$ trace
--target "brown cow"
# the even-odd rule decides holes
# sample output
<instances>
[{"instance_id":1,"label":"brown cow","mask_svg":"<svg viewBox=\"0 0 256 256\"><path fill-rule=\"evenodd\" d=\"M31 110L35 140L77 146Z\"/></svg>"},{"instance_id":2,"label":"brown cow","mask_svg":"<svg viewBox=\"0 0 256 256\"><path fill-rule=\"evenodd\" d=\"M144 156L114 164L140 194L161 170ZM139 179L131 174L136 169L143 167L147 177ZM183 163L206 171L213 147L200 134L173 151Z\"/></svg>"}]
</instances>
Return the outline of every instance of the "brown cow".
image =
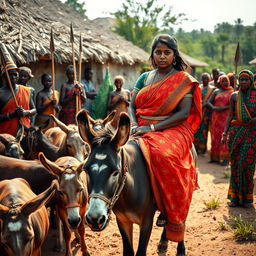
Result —
<instances>
[{"instance_id":1,"label":"brown cow","mask_svg":"<svg viewBox=\"0 0 256 256\"><path fill-rule=\"evenodd\" d=\"M48 129L45 133L45 134L49 140L63 152L63 155L72 156L74 157L81 162L83 161L88 154L88 152L85 143L81 138L79 134L78 129L76 125L66 125L52 115L52 118L57 125L59 127L55 127Z\"/></svg>"},{"instance_id":2,"label":"brown cow","mask_svg":"<svg viewBox=\"0 0 256 256\"><path fill-rule=\"evenodd\" d=\"M53 182L50 188L37 196L32 192L28 183L23 179L18 178L11 180L5 180L0 182L0 211L1 233L1 245L5 251L6 256L41 256L41 246L47 235L49 227L48 213L44 205L47 203L54 194L57 187L56 181Z\"/></svg>"},{"instance_id":3,"label":"brown cow","mask_svg":"<svg viewBox=\"0 0 256 256\"><path fill-rule=\"evenodd\" d=\"M76 159L72 157L64 157L60 158L54 163L49 160L45 157L43 153L39 153L39 159L43 165L47 168L49 172L57 177L59 182L59 189L56 193L55 200L56 198L56 209L57 213L61 220L64 228L64 235L66 246L66 255L70 256L72 255L71 246L71 229L77 229L80 236L81 249L84 256L88 256L90 255L87 249L84 238L85 232L85 228L84 217L86 210L87 201L88 197L86 183L86 176L84 172L81 174L82 170L83 162L82 164Z\"/></svg>"},{"instance_id":4,"label":"brown cow","mask_svg":"<svg viewBox=\"0 0 256 256\"><path fill-rule=\"evenodd\" d=\"M15 137L9 134L0 134L0 155L3 155L11 157L20 159L23 158L24 151L23 150L20 145L20 143L24 133L24 127L21 125Z\"/></svg>"}]
</instances>

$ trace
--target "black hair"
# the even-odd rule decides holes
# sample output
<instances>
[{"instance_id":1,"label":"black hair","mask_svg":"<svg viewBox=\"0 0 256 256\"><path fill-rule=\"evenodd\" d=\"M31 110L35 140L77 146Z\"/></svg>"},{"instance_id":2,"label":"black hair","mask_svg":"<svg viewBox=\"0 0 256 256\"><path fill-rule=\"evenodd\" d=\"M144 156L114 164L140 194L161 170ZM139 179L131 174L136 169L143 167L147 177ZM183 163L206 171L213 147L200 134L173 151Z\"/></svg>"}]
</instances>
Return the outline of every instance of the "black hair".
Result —
<instances>
[{"instance_id":1,"label":"black hair","mask_svg":"<svg viewBox=\"0 0 256 256\"><path fill-rule=\"evenodd\" d=\"M91 68L87 67L86 69L85 67L84 74L90 73L94 73L93 72Z\"/></svg>"},{"instance_id":2,"label":"black hair","mask_svg":"<svg viewBox=\"0 0 256 256\"><path fill-rule=\"evenodd\" d=\"M66 74L70 71L74 71L74 69L73 65L68 65L66 69Z\"/></svg>"},{"instance_id":3,"label":"black hair","mask_svg":"<svg viewBox=\"0 0 256 256\"><path fill-rule=\"evenodd\" d=\"M41 77L41 82L43 85L43 81L48 77L51 77L51 75L47 73L44 73Z\"/></svg>"},{"instance_id":4,"label":"black hair","mask_svg":"<svg viewBox=\"0 0 256 256\"><path fill-rule=\"evenodd\" d=\"M188 66L188 65L182 58L178 49L177 40L173 37L168 34L161 34L157 36L156 36L154 40L153 41L151 51L150 60L154 68L158 67L157 66L154 61L154 56L153 58L154 51L158 44L161 43L166 45L166 46L174 51L175 61L177 63L173 64L173 66L175 69L180 71L185 70Z\"/></svg>"}]
</instances>

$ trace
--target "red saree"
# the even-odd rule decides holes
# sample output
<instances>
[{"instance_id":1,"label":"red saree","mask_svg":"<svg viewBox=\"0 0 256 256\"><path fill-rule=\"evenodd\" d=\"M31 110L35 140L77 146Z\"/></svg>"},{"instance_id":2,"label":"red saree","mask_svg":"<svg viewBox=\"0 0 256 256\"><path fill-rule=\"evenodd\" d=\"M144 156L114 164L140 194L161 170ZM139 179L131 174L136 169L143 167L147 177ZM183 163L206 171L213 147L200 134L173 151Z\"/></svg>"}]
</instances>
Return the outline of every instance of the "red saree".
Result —
<instances>
[{"instance_id":1,"label":"red saree","mask_svg":"<svg viewBox=\"0 0 256 256\"><path fill-rule=\"evenodd\" d=\"M187 93L193 90L193 102L189 117L179 125L161 131L151 132L145 134L139 138L139 142L146 161L155 199L159 210L167 217L168 221L166 228L167 239L178 242L184 240L185 222L188 212L193 192L197 185L197 175L195 167L190 151L194 137L194 134L200 125L202 112L201 105L201 92L195 79L185 72L181 71L153 84L147 86L141 89L138 94L135 101L136 107L136 114L139 126L160 122L153 119L163 116L170 116L175 108Z\"/></svg>"},{"instance_id":2,"label":"red saree","mask_svg":"<svg viewBox=\"0 0 256 256\"><path fill-rule=\"evenodd\" d=\"M229 160L229 154L228 145L226 144L222 144L221 141L222 134L224 131L225 126L229 111L229 109L227 109L220 112L216 111L213 111L212 116L211 124L212 124L211 130L212 134L211 151L211 160L217 161L224 160ZM232 89L224 91L216 96L214 106L225 106L229 105L231 95L233 92L233 87Z\"/></svg>"},{"instance_id":3,"label":"red saree","mask_svg":"<svg viewBox=\"0 0 256 256\"><path fill-rule=\"evenodd\" d=\"M29 110L30 108L30 104L31 91L29 87L21 86L23 85L18 85L18 88L15 93L16 98L19 106L22 106L24 110ZM0 129L0 133L7 133L12 135L15 136L17 131L18 127L19 118L10 118L12 119L2 122L1 121ZM16 107L15 102L13 97L10 98L10 99L2 109L0 114L5 114L10 113L15 111ZM27 127L30 127L30 121L29 117L25 116L19 119L23 122L21 123Z\"/></svg>"}]
</instances>

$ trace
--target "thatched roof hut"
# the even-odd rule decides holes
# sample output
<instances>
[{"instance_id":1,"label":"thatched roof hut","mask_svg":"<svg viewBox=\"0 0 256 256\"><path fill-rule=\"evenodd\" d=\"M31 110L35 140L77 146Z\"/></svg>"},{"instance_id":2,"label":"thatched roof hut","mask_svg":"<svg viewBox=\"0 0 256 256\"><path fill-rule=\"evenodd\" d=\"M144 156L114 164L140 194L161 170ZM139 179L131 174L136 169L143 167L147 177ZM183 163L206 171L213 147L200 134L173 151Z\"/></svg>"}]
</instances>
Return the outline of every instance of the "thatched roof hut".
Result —
<instances>
[{"instance_id":1,"label":"thatched roof hut","mask_svg":"<svg viewBox=\"0 0 256 256\"><path fill-rule=\"evenodd\" d=\"M252 60L249 62L249 64L254 65L256 65L256 58Z\"/></svg>"},{"instance_id":2,"label":"thatched roof hut","mask_svg":"<svg viewBox=\"0 0 256 256\"><path fill-rule=\"evenodd\" d=\"M98 76L102 78L104 71L102 65L107 64L118 67L117 73L128 76L120 67L121 64L124 70L128 71L127 66L133 67L140 63L148 60L148 54L140 48L135 46L120 36L104 28L89 20L71 8L57 0L0 0L2 3L0 6L0 41L5 43L8 50L18 65L29 65L37 76L43 70L37 71L33 65L39 62L43 65L45 71L50 72L50 66L48 67L50 56L50 30L53 28L55 47L55 60L58 64L56 66L56 72L62 71L62 75L57 74L57 83L58 77L64 76L65 69L60 67L60 64L70 64L72 54L70 40L70 25L72 20L75 39L75 53L78 58L79 38L81 33L82 37L83 51L83 62L96 69L101 69ZM97 82L101 82L99 77Z\"/></svg>"}]
</instances>

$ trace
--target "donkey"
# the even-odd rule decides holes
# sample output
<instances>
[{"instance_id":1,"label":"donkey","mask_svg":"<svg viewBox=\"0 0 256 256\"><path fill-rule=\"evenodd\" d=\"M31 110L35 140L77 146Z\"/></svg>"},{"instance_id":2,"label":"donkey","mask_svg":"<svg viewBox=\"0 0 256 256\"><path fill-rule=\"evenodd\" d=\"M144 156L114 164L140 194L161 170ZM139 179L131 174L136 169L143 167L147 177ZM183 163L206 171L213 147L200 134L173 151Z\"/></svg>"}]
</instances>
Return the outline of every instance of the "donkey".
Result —
<instances>
[{"instance_id":1,"label":"donkey","mask_svg":"<svg viewBox=\"0 0 256 256\"><path fill-rule=\"evenodd\" d=\"M90 255L87 249L84 237L85 233L85 222L84 217L86 210L88 196L87 191L86 182L86 178L82 170L83 162L82 164L76 159L72 157L64 157L60 158L54 163L49 160L45 157L43 153L39 153L39 159L48 172L58 178L59 186L59 190L57 190L55 197L55 205L58 217L60 218L64 228L64 235L66 247L66 256L72 256L71 245L71 230L77 229L80 236L80 240L81 248L83 256L90 256ZM56 248L61 249L61 241L56 241L60 244L56 244ZM61 228L59 224L58 229L60 233L60 228Z\"/></svg>"},{"instance_id":2,"label":"donkey","mask_svg":"<svg viewBox=\"0 0 256 256\"><path fill-rule=\"evenodd\" d=\"M15 137L9 134L0 134L0 155L2 155L20 159L23 157L24 152L20 144L22 138L24 133L24 129L23 125L20 125L20 126Z\"/></svg>"},{"instance_id":3,"label":"donkey","mask_svg":"<svg viewBox=\"0 0 256 256\"><path fill-rule=\"evenodd\" d=\"M146 251L152 228L154 214L156 210L156 206L153 199L153 195L148 174L146 168L142 153L136 142L130 141L126 144L129 138L130 128L130 121L129 116L125 113L121 113L119 124L115 136L110 129L93 130L92 126L91 119L86 111L82 110L77 114L77 120L80 134L84 141L90 145L91 151L83 168L84 168L88 178L89 202L88 209L86 213L86 220L90 228L94 231L101 231L107 226L109 219L109 215L112 209L116 216L118 226L122 237L123 245L123 255L132 256L134 252L132 240L133 223L140 225L140 235L138 249L136 255L141 256L146 255Z\"/></svg>"},{"instance_id":4,"label":"donkey","mask_svg":"<svg viewBox=\"0 0 256 256\"><path fill-rule=\"evenodd\" d=\"M88 154L88 150L85 143L81 138L79 134L78 129L76 125L66 125L58 119L55 116L51 115L53 120L57 125L59 127L53 127L49 129L45 132L45 134L50 141L56 146L59 147L63 154L74 157L81 162L83 161Z\"/></svg>"},{"instance_id":5,"label":"donkey","mask_svg":"<svg viewBox=\"0 0 256 256\"><path fill-rule=\"evenodd\" d=\"M55 181L52 184L46 191L37 196L32 192L27 182L21 178L17 178L12 180L5 180L0 182L0 205L1 235L1 244L7 256L41 256L41 247L43 242L46 237L49 227L48 213L44 206L50 198L54 195L57 185Z\"/></svg>"}]
</instances>

